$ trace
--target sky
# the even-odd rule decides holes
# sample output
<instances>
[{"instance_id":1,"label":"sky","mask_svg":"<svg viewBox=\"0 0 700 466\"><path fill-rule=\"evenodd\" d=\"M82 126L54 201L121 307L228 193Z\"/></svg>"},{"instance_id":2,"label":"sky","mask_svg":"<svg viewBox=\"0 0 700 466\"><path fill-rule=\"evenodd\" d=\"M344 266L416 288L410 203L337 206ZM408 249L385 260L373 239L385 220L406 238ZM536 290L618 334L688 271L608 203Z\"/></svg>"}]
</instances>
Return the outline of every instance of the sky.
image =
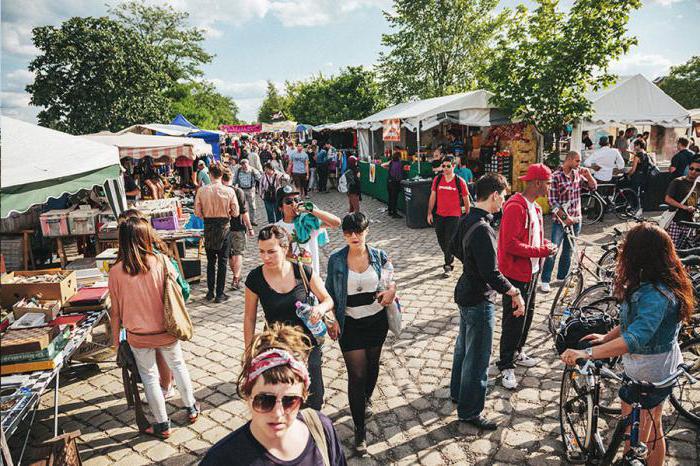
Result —
<instances>
[{"instance_id":1,"label":"sky","mask_svg":"<svg viewBox=\"0 0 700 466\"><path fill-rule=\"evenodd\" d=\"M391 0L169 0L172 7L189 12L191 24L204 29L206 37L203 48L216 56L204 69L204 78L213 82L221 93L233 97L239 108L239 118L252 122L264 97L268 78L280 86L284 81L305 79L320 72L326 75L338 73L342 67L360 65L373 66L381 49L381 34L391 32L382 13L391 9ZM29 106L29 96L23 88L34 79L26 67L37 52L31 41L31 28L43 25L56 25L73 16L99 16L107 14L105 3L114 4L121 0L1 0L0 111L6 115L35 123L39 108ZM700 22L700 0L643 0L643 8L632 13L628 28L631 35L637 36L639 44L621 59L611 65L612 71L622 75L641 73L651 79L666 74L671 66L683 63L694 55L700 55L700 43L697 39L697 26ZM526 0L502 0L499 8L513 7L519 3L530 3ZM143 0L147 3L164 4L164 0ZM562 0L563 9L574 0Z\"/></svg>"}]
</instances>

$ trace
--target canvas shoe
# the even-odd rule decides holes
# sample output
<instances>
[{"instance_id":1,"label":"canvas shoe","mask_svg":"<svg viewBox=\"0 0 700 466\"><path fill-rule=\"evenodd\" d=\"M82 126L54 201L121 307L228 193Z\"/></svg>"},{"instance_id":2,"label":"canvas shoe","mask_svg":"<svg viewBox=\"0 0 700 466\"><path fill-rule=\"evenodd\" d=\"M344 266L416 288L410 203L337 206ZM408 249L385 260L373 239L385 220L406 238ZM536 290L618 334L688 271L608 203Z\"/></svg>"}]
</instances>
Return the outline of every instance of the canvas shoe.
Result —
<instances>
[{"instance_id":1,"label":"canvas shoe","mask_svg":"<svg viewBox=\"0 0 700 466\"><path fill-rule=\"evenodd\" d=\"M517 388L518 383L514 373L514 369L506 369L501 371L502 377L502 386L510 390Z\"/></svg>"},{"instance_id":2,"label":"canvas shoe","mask_svg":"<svg viewBox=\"0 0 700 466\"><path fill-rule=\"evenodd\" d=\"M523 350L515 357L515 364L520 366L527 367L533 367L539 364L540 360L541 359L537 358L529 357Z\"/></svg>"},{"instance_id":3,"label":"canvas shoe","mask_svg":"<svg viewBox=\"0 0 700 466\"><path fill-rule=\"evenodd\" d=\"M541 282L540 285L540 290L544 293L549 293L551 290L550 284L547 282Z\"/></svg>"}]
</instances>

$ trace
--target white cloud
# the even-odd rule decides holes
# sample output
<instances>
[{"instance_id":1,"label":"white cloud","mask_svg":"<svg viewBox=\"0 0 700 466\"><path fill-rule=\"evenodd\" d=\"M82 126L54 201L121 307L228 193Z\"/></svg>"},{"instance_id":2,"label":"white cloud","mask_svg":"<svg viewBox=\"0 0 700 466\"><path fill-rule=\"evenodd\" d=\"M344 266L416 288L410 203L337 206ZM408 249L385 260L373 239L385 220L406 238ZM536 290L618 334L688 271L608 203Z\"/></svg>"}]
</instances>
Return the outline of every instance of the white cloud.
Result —
<instances>
[{"instance_id":1,"label":"white cloud","mask_svg":"<svg viewBox=\"0 0 700 466\"><path fill-rule=\"evenodd\" d=\"M13 23L2 23L2 47L3 53L6 53L23 56L34 56L38 54L38 50L33 44L31 40L32 35L31 31L32 27L28 25Z\"/></svg>"},{"instance_id":2,"label":"white cloud","mask_svg":"<svg viewBox=\"0 0 700 466\"><path fill-rule=\"evenodd\" d=\"M254 98L248 98L236 99L235 101L239 109L239 118L245 121L249 122L256 121L257 117L258 111L265 97L256 97Z\"/></svg>"},{"instance_id":3,"label":"white cloud","mask_svg":"<svg viewBox=\"0 0 700 466\"><path fill-rule=\"evenodd\" d=\"M644 74L649 80L666 74L675 63L662 55L658 54L653 54L633 53L623 57L619 60L610 66L610 70L615 73L621 75Z\"/></svg>"},{"instance_id":4,"label":"white cloud","mask_svg":"<svg viewBox=\"0 0 700 466\"><path fill-rule=\"evenodd\" d=\"M2 89L5 91L24 91L24 88L34 80L34 73L24 69L16 69L5 74L4 78L2 81Z\"/></svg>"},{"instance_id":5,"label":"white cloud","mask_svg":"<svg viewBox=\"0 0 700 466\"><path fill-rule=\"evenodd\" d=\"M265 80L261 80L245 82L236 82L226 81L218 78L214 78L209 80L214 84L218 91L226 95L236 98L255 97L264 96L267 88L267 83Z\"/></svg>"},{"instance_id":6,"label":"white cloud","mask_svg":"<svg viewBox=\"0 0 700 466\"><path fill-rule=\"evenodd\" d=\"M666 7L670 6L675 3L679 3L683 1L684 0L651 0L652 4L653 3L659 4Z\"/></svg>"}]
</instances>

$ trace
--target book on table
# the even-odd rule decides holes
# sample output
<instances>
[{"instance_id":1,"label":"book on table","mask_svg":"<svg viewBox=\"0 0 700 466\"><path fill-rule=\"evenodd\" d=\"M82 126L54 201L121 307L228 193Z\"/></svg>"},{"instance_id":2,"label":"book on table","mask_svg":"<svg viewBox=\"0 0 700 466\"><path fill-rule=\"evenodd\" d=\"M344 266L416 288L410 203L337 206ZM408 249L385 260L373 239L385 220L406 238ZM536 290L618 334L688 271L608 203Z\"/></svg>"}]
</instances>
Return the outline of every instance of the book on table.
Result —
<instances>
[{"instance_id":1,"label":"book on table","mask_svg":"<svg viewBox=\"0 0 700 466\"><path fill-rule=\"evenodd\" d=\"M10 329L2 335L2 354L5 355L39 351L47 348L51 342L60 332L60 328L48 326L49 327L40 327L14 330Z\"/></svg>"},{"instance_id":2,"label":"book on table","mask_svg":"<svg viewBox=\"0 0 700 466\"><path fill-rule=\"evenodd\" d=\"M0 364L5 365L10 364L40 361L52 359L65 347L70 338L70 326L63 326L62 330L49 344L45 349L36 351L12 354L5 354L4 351L0 355Z\"/></svg>"},{"instance_id":3,"label":"book on table","mask_svg":"<svg viewBox=\"0 0 700 466\"><path fill-rule=\"evenodd\" d=\"M4 364L0 365L0 375L6 375L20 373L54 369L62 363L63 354L60 350L54 357L53 359L48 359L36 361L14 363L10 364Z\"/></svg>"}]
</instances>

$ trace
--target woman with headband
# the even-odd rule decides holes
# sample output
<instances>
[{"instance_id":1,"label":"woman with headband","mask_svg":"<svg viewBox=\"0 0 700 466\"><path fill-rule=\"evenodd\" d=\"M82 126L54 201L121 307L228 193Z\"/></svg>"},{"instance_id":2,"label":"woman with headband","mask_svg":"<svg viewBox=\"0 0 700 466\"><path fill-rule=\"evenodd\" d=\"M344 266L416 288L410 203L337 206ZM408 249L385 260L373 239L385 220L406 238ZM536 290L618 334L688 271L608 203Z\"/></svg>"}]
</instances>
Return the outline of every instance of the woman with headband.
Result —
<instances>
[{"instance_id":1,"label":"woman with headband","mask_svg":"<svg viewBox=\"0 0 700 466\"><path fill-rule=\"evenodd\" d=\"M215 444L208 452L200 464L204 466L231 465L312 465L345 466L346 461L342 447L330 419L321 413L311 409L299 410L308 395L310 383L306 362L311 349L308 337L297 328L275 323L265 331L255 336L243 355L242 370L237 382L237 394L244 400L251 413L250 421Z\"/></svg>"}]
</instances>

